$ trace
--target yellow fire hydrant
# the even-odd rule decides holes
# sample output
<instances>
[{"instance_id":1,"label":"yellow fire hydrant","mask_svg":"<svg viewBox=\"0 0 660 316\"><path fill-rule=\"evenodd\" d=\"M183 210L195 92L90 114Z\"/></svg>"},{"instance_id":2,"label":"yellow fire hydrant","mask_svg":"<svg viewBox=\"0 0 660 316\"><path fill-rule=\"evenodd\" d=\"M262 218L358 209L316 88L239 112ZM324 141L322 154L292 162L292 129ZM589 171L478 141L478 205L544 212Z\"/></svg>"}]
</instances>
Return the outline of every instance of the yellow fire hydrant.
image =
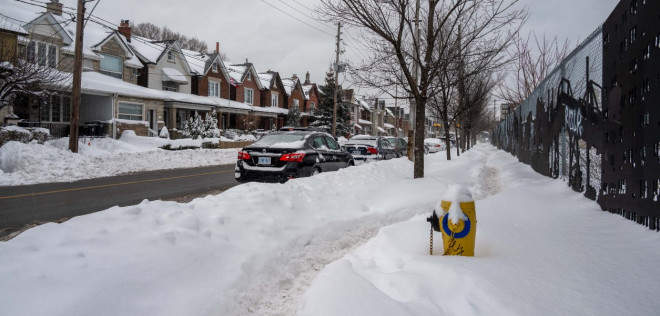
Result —
<instances>
[{"instance_id":1,"label":"yellow fire hydrant","mask_svg":"<svg viewBox=\"0 0 660 316\"><path fill-rule=\"evenodd\" d=\"M434 211L433 216L427 219L432 225L433 230L442 232L444 255L474 256L474 252L476 237L476 227L477 225L475 205L471 193L467 188L457 185L453 185L447 190L438 206L443 210L439 218Z\"/></svg>"}]
</instances>

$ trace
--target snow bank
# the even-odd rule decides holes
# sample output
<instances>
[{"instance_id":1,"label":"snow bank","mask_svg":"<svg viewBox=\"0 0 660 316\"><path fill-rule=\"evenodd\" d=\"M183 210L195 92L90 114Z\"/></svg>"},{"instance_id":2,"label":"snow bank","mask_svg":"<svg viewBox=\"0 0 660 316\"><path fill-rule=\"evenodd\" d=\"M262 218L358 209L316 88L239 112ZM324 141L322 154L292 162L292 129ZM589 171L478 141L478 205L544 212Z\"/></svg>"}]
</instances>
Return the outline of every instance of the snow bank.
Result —
<instances>
[{"instance_id":1,"label":"snow bank","mask_svg":"<svg viewBox=\"0 0 660 316\"><path fill-rule=\"evenodd\" d=\"M124 132L119 140L108 138L88 138L79 144L79 154L73 154L68 149L68 138L64 138L48 141L43 145L32 143L24 144L17 142L10 142L0 147L0 186L55 182L66 182L98 177L111 176L135 172L227 164L235 163L238 149L206 149L167 151L159 148L169 144L174 148L187 147L201 147L202 142L211 142L218 143L219 139L192 140L188 139L171 140L154 137L137 137L133 131L128 130Z\"/></svg>"}]
</instances>

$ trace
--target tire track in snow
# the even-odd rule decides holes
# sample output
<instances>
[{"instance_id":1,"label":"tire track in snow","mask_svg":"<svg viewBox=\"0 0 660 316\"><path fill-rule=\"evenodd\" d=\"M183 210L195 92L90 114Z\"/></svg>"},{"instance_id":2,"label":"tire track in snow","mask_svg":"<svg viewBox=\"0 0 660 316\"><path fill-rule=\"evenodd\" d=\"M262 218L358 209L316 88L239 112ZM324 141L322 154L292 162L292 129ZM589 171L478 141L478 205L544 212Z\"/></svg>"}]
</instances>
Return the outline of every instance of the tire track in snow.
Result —
<instances>
[{"instance_id":1,"label":"tire track in snow","mask_svg":"<svg viewBox=\"0 0 660 316\"><path fill-rule=\"evenodd\" d=\"M328 264L341 258L348 253L374 237L382 227L409 219L418 214L426 214L429 210L403 210L386 214L376 214L350 221L332 223L322 229L313 232L296 238L280 248L276 253L263 253L260 257L268 258L268 262L255 265L243 267L243 274L230 294L229 305L221 307L220 315L294 315L299 307L302 296L307 290L318 273Z\"/></svg>"}]
</instances>

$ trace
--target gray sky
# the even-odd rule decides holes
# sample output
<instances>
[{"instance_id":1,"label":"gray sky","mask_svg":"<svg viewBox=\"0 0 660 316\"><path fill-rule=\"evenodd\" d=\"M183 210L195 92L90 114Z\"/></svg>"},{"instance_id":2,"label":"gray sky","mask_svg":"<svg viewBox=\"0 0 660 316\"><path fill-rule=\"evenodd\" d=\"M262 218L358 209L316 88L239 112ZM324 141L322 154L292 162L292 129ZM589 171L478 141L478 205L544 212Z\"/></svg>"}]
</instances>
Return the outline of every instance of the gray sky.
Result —
<instances>
[{"instance_id":1,"label":"gray sky","mask_svg":"<svg viewBox=\"0 0 660 316\"><path fill-rule=\"evenodd\" d=\"M120 19L128 19L136 23L150 22L160 26L167 26L173 30L205 41L212 50L219 41L221 52L225 52L231 62L239 63L248 58L260 72L270 70L279 71L284 78L296 73L301 77L310 70L312 81L324 83L324 73L334 59L334 36L337 27L310 18L318 4L319 0L191 0L185 1L163 0L96 0L100 2L93 14L119 25ZM518 6L529 8L530 17L523 31L536 30L537 34L542 34L562 40L567 37L574 46L578 40L584 39L605 20L619 0L520 0ZM344 58L360 60L361 56L355 49L356 31L347 30L353 36L347 38ZM66 6L75 7L75 0L63 0ZM307 25L279 11L275 7L311 25ZM86 5L90 9L97 2L91 2Z\"/></svg>"}]
</instances>

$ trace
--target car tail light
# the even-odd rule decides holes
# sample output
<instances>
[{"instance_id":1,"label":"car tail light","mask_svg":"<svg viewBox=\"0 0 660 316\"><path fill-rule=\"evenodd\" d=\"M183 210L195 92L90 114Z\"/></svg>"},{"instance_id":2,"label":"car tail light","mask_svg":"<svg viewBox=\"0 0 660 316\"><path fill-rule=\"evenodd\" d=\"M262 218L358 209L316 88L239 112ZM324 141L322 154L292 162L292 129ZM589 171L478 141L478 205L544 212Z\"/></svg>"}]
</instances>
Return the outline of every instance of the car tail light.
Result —
<instances>
[{"instance_id":1,"label":"car tail light","mask_svg":"<svg viewBox=\"0 0 660 316\"><path fill-rule=\"evenodd\" d=\"M238 160L247 160L251 159L251 157L248 152L240 151L238 153Z\"/></svg>"},{"instance_id":2,"label":"car tail light","mask_svg":"<svg viewBox=\"0 0 660 316\"><path fill-rule=\"evenodd\" d=\"M370 154L378 154L378 150L374 147L367 147L367 153Z\"/></svg>"},{"instance_id":3,"label":"car tail light","mask_svg":"<svg viewBox=\"0 0 660 316\"><path fill-rule=\"evenodd\" d=\"M285 154L281 156L280 161L295 162L302 162L303 158L305 157L306 153L291 153L289 154Z\"/></svg>"},{"instance_id":4,"label":"car tail light","mask_svg":"<svg viewBox=\"0 0 660 316\"><path fill-rule=\"evenodd\" d=\"M435 147L441 147L441 145L440 144L436 144Z\"/></svg>"}]
</instances>

